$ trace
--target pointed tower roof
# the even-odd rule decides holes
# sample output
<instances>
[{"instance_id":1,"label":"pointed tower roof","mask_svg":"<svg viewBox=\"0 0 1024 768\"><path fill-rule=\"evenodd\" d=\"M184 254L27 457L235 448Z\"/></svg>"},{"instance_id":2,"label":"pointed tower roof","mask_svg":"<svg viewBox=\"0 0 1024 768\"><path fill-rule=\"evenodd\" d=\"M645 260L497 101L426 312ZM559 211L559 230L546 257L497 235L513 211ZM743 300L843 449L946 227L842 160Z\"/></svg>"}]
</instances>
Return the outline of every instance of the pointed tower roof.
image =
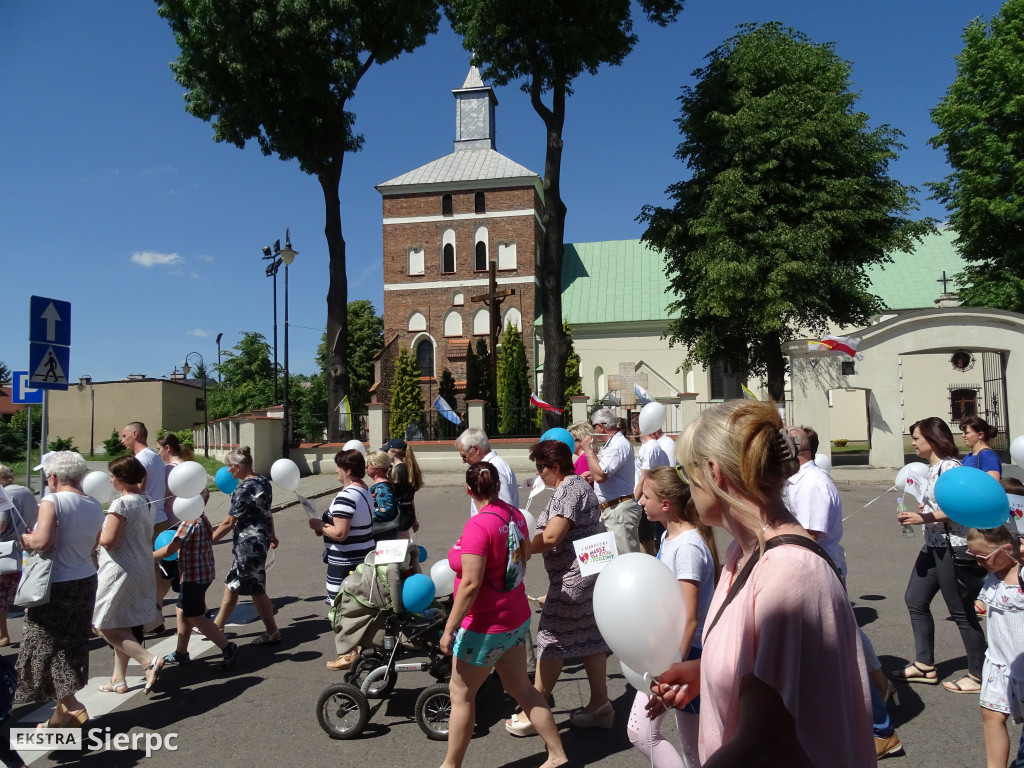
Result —
<instances>
[{"instance_id":1,"label":"pointed tower roof","mask_svg":"<svg viewBox=\"0 0 1024 768\"><path fill-rule=\"evenodd\" d=\"M452 153L377 185L378 192L390 192L409 191L409 188L441 183L454 184L465 182L500 181L507 183L517 179L523 184L532 184L540 180L537 174L507 158L495 150L495 108L498 104L493 89L484 83L477 67L471 66L462 86L452 91L456 101L456 117L454 149Z\"/></svg>"}]
</instances>

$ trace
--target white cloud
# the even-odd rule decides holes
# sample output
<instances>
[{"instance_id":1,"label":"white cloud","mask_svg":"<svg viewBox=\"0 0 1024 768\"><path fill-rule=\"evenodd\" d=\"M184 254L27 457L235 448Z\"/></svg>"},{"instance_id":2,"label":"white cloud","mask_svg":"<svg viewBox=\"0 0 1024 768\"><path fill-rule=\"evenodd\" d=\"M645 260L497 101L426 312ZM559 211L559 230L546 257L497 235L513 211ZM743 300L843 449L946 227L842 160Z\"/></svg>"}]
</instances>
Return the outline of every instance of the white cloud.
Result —
<instances>
[{"instance_id":1,"label":"white cloud","mask_svg":"<svg viewBox=\"0 0 1024 768\"><path fill-rule=\"evenodd\" d=\"M197 327L187 332L187 334L196 337L205 338L210 336L210 332L203 329Z\"/></svg>"},{"instance_id":2,"label":"white cloud","mask_svg":"<svg viewBox=\"0 0 1024 768\"><path fill-rule=\"evenodd\" d=\"M167 254L148 251L135 252L131 255L130 260L135 263L148 268L150 267L166 265L169 266L179 266L184 263L184 259L176 253Z\"/></svg>"},{"instance_id":3,"label":"white cloud","mask_svg":"<svg viewBox=\"0 0 1024 768\"><path fill-rule=\"evenodd\" d=\"M200 255L196 257L201 261L208 263L212 263L216 258L213 256L204 255Z\"/></svg>"}]
</instances>

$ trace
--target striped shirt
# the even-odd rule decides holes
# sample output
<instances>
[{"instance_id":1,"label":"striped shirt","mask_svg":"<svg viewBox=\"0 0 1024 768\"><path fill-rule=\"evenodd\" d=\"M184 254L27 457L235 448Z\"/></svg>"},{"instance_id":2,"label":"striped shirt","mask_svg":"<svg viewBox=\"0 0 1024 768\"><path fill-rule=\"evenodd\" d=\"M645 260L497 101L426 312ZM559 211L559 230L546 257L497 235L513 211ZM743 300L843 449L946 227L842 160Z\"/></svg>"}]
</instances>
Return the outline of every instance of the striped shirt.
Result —
<instances>
[{"instance_id":1,"label":"striped shirt","mask_svg":"<svg viewBox=\"0 0 1024 768\"><path fill-rule=\"evenodd\" d=\"M373 500L369 491L356 485L349 485L340 491L322 517L324 524L332 524L336 518L350 521L349 533L345 540L341 542L331 539L325 532L324 539L327 550L333 559L338 559L345 564L357 564L363 562L365 556L375 548L375 541L372 530L372 520Z\"/></svg>"},{"instance_id":2,"label":"striped shirt","mask_svg":"<svg viewBox=\"0 0 1024 768\"><path fill-rule=\"evenodd\" d=\"M208 584L213 582L216 575L212 539L212 526L204 513L196 520L180 522L175 535L182 542L179 551L179 564L180 580L184 582Z\"/></svg>"}]
</instances>

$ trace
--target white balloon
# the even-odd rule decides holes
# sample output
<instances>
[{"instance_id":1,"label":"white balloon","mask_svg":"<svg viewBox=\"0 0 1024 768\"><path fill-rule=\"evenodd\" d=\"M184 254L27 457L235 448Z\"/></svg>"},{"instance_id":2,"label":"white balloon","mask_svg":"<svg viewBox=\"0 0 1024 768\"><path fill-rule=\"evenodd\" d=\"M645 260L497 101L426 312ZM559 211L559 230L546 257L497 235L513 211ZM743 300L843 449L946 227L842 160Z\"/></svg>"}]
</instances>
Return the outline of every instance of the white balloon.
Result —
<instances>
[{"instance_id":1,"label":"white balloon","mask_svg":"<svg viewBox=\"0 0 1024 768\"><path fill-rule=\"evenodd\" d=\"M450 566L446 557L435 563L430 570L430 576L435 586L435 597L445 597L453 594L456 575L455 571Z\"/></svg>"},{"instance_id":2,"label":"white balloon","mask_svg":"<svg viewBox=\"0 0 1024 768\"><path fill-rule=\"evenodd\" d=\"M1009 448L1010 455L1013 463L1021 467L1024 467L1024 434L1013 439Z\"/></svg>"},{"instance_id":3,"label":"white balloon","mask_svg":"<svg viewBox=\"0 0 1024 768\"><path fill-rule=\"evenodd\" d=\"M174 466L167 478L167 484L170 491L177 497L189 498L197 496L206 488L208 477L206 470L202 465L194 461L186 461Z\"/></svg>"},{"instance_id":4,"label":"white balloon","mask_svg":"<svg viewBox=\"0 0 1024 768\"><path fill-rule=\"evenodd\" d=\"M640 553L628 553L615 558L600 572L595 586L593 600L595 618L602 636L615 654L635 671L657 676L667 670L676 656L685 630L686 605L677 581L671 570L654 557Z\"/></svg>"},{"instance_id":5,"label":"white balloon","mask_svg":"<svg viewBox=\"0 0 1024 768\"><path fill-rule=\"evenodd\" d=\"M205 502L201 495L188 498L180 497L175 498L173 505L173 512L175 517L182 521L189 521L198 519L204 512Z\"/></svg>"},{"instance_id":6,"label":"white balloon","mask_svg":"<svg viewBox=\"0 0 1024 768\"><path fill-rule=\"evenodd\" d=\"M109 473L97 470L88 473L83 480L82 485L82 489L85 494L92 497L101 504L107 503L112 497L114 493L114 489L110 482Z\"/></svg>"},{"instance_id":7,"label":"white balloon","mask_svg":"<svg viewBox=\"0 0 1024 768\"><path fill-rule=\"evenodd\" d=\"M899 490L904 490L906 485L907 476L909 471L909 465L906 465L900 469L897 474L894 481L894 486Z\"/></svg>"},{"instance_id":8,"label":"white balloon","mask_svg":"<svg viewBox=\"0 0 1024 768\"><path fill-rule=\"evenodd\" d=\"M638 417L638 424L641 434L648 435L658 431L665 425L667 415L665 406L659 402L653 401L643 406Z\"/></svg>"},{"instance_id":9,"label":"white balloon","mask_svg":"<svg viewBox=\"0 0 1024 768\"><path fill-rule=\"evenodd\" d=\"M519 511L521 511L527 523L529 539L532 541L536 533L536 519L533 514L524 509Z\"/></svg>"},{"instance_id":10,"label":"white balloon","mask_svg":"<svg viewBox=\"0 0 1024 768\"><path fill-rule=\"evenodd\" d=\"M366 449L363 443L358 440L354 439L348 441L343 445L342 450L355 450L366 456Z\"/></svg>"},{"instance_id":11,"label":"white balloon","mask_svg":"<svg viewBox=\"0 0 1024 768\"><path fill-rule=\"evenodd\" d=\"M300 479L300 472L294 461L286 458L282 458L275 461L271 468L271 477L273 481L285 491L294 492L298 488Z\"/></svg>"},{"instance_id":12,"label":"white balloon","mask_svg":"<svg viewBox=\"0 0 1024 768\"><path fill-rule=\"evenodd\" d=\"M830 472L832 468L832 462L830 456L827 454L819 453L814 456L814 463L821 469L826 472Z\"/></svg>"},{"instance_id":13,"label":"white balloon","mask_svg":"<svg viewBox=\"0 0 1024 768\"><path fill-rule=\"evenodd\" d=\"M923 484L927 479L928 471L928 465L921 462L910 462L898 471L894 484L898 490L904 490L907 482L908 476L912 476L917 480Z\"/></svg>"},{"instance_id":14,"label":"white balloon","mask_svg":"<svg viewBox=\"0 0 1024 768\"><path fill-rule=\"evenodd\" d=\"M653 678L648 674L646 675L638 673L632 669L624 662L620 660L619 664L623 675L630 684L639 692L649 696L651 683L653 682Z\"/></svg>"}]
</instances>

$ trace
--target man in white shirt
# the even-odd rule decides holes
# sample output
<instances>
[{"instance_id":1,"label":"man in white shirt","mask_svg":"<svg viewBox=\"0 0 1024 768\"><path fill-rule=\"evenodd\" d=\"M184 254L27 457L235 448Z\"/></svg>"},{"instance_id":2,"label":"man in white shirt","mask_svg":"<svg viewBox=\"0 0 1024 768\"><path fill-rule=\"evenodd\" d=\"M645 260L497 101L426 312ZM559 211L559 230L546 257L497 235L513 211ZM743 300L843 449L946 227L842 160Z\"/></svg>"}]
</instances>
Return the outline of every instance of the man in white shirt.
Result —
<instances>
[{"instance_id":1,"label":"man in white shirt","mask_svg":"<svg viewBox=\"0 0 1024 768\"><path fill-rule=\"evenodd\" d=\"M500 483L499 498L515 508L519 508L519 494L516 475L507 462L491 449L488 437L481 429L469 428L460 435L455 442L455 446L465 464L470 465L477 462L484 461L493 465L498 472ZM476 515L478 510L471 496L470 516Z\"/></svg>"},{"instance_id":2,"label":"man in white shirt","mask_svg":"<svg viewBox=\"0 0 1024 768\"><path fill-rule=\"evenodd\" d=\"M601 520L607 530L614 534L618 555L642 551L638 536L638 530L642 509L635 499L635 458L633 450L629 442L619 429L617 417L611 409L603 408L595 411L590 418L594 433L583 438L581 442L595 483L594 489L597 495L601 512ZM594 437L607 438L607 442L598 456L595 450Z\"/></svg>"},{"instance_id":3,"label":"man in white shirt","mask_svg":"<svg viewBox=\"0 0 1024 768\"><path fill-rule=\"evenodd\" d=\"M814 463L813 459L818 447L818 437L815 431L807 427L788 427L789 432L797 445L800 470L787 480L784 492L784 501L798 521L827 553L845 577L847 567L843 548L840 544L843 532L841 499L831 477Z\"/></svg>"},{"instance_id":4,"label":"man in white shirt","mask_svg":"<svg viewBox=\"0 0 1024 768\"><path fill-rule=\"evenodd\" d=\"M168 518L163 506L166 493L166 477L163 463L158 454L148 447L148 431L144 423L136 421L128 424L121 430L121 444L134 454L146 471L144 493L154 510L154 520L153 539L168 526ZM155 567L157 608L162 612L163 602L171 586L174 573L162 574L159 562ZM160 633L165 629L162 619L146 626L145 632Z\"/></svg>"},{"instance_id":5,"label":"man in white shirt","mask_svg":"<svg viewBox=\"0 0 1024 768\"><path fill-rule=\"evenodd\" d=\"M670 465L674 466L676 464L675 449L675 440L669 435L662 430L658 430L654 435L662 449L666 453L670 460Z\"/></svg>"}]
</instances>

